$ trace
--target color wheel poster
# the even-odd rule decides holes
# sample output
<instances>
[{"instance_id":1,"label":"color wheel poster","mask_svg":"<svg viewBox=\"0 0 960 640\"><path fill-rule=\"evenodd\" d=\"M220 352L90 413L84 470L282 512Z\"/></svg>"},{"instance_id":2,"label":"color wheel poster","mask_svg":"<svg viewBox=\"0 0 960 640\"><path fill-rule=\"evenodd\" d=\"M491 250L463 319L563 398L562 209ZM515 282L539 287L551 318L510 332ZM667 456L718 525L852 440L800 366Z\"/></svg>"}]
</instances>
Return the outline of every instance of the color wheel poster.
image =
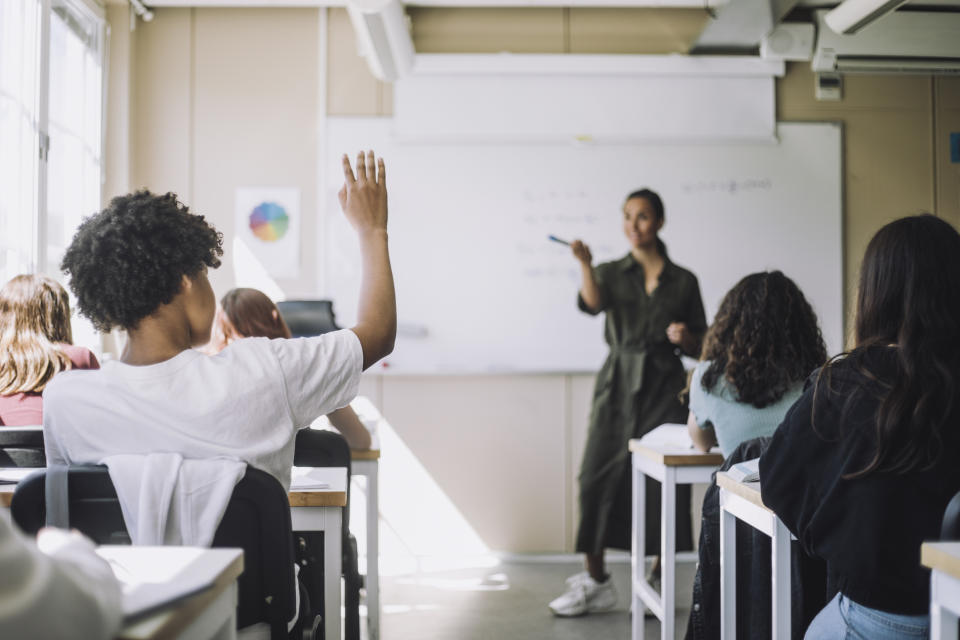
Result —
<instances>
[{"instance_id":1,"label":"color wheel poster","mask_svg":"<svg viewBox=\"0 0 960 640\"><path fill-rule=\"evenodd\" d=\"M300 269L300 190L295 188L238 188L236 192L236 209L235 228L237 236L244 242L268 274L275 277L290 278L298 277Z\"/></svg>"}]
</instances>

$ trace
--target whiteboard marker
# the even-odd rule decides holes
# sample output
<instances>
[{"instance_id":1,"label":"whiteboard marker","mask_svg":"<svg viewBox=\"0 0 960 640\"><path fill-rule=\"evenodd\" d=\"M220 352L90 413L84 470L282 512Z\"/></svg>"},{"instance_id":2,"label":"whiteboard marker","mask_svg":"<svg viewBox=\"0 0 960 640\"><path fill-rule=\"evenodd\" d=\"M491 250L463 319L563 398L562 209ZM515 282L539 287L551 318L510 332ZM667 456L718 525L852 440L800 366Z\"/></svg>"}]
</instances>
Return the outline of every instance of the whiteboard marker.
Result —
<instances>
[{"instance_id":1,"label":"whiteboard marker","mask_svg":"<svg viewBox=\"0 0 960 640\"><path fill-rule=\"evenodd\" d=\"M548 235L548 239L555 242L565 245L569 246L570 244L569 242L561 239L553 235Z\"/></svg>"}]
</instances>

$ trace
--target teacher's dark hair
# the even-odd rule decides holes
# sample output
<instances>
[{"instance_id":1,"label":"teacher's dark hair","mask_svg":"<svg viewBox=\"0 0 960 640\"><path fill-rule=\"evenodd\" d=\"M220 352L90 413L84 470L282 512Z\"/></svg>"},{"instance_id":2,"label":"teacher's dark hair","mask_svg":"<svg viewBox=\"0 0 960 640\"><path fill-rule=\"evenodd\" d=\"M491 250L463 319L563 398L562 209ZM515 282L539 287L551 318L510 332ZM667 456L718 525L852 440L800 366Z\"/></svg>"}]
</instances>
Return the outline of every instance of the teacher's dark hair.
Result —
<instances>
[{"instance_id":1,"label":"teacher's dark hair","mask_svg":"<svg viewBox=\"0 0 960 640\"><path fill-rule=\"evenodd\" d=\"M868 244L861 268L855 327L857 346L846 356L868 379L877 383L883 395L875 420L876 451L867 466L847 477L861 477L874 472L904 473L934 466L942 453L944 431L957 428L960 353L960 234L948 223L930 214L901 218L881 228ZM891 379L870 370L863 355L869 347L895 347L898 370ZM846 398L844 412L850 409L856 397Z\"/></svg>"},{"instance_id":2,"label":"teacher's dark hair","mask_svg":"<svg viewBox=\"0 0 960 640\"><path fill-rule=\"evenodd\" d=\"M739 401L761 409L781 399L788 390L804 380L827 360L826 349L815 313L797 285L780 271L750 274L739 281L723 298L714 321L706 334L701 359L710 362L701 380L702 387L709 392L722 379L731 385Z\"/></svg>"},{"instance_id":3,"label":"teacher's dark hair","mask_svg":"<svg viewBox=\"0 0 960 640\"><path fill-rule=\"evenodd\" d=\"M648 188L643 188L632 192L626 197L625 202L635 198L641 198L646 199L654 211L657 220L661 222L665 221L665 210L663 202L658 193ZM663 257L667 257L666 246L658 236L657 241L658 250Z\"/></svg>"}]
</instances>

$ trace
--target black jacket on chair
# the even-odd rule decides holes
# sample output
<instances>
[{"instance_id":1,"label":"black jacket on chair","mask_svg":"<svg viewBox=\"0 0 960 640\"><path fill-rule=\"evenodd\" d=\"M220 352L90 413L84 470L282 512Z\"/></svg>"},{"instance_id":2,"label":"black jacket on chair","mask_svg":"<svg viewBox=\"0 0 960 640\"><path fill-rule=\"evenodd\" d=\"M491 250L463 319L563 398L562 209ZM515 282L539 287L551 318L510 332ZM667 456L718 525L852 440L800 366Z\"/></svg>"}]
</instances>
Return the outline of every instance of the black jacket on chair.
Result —
<instances>
[{"instance_id":1,"label":"black jacket on chair","mask_svg":"<svg viewBox=\"0 0 960 640\"><path fill-rule=\"evenodd\" d=\"M737 638L759 640L771 638L771 551L770 538L747 524L737 520L737 575ZM692 606L685 640L719 640L721 620L720 591L720 519L719 492L715 479L705 493L699 543L699 561L694 581ZM820 560L806 556L794 542L791 546L791 616L792 638L799 640L803 638L806 628L819 611L835 594L828 592L825 564ZM769 443L770 438L757 438L740 444L723 463L719 470L726 471L734 464L759 457Z\"/></svg>"}]
</instances>

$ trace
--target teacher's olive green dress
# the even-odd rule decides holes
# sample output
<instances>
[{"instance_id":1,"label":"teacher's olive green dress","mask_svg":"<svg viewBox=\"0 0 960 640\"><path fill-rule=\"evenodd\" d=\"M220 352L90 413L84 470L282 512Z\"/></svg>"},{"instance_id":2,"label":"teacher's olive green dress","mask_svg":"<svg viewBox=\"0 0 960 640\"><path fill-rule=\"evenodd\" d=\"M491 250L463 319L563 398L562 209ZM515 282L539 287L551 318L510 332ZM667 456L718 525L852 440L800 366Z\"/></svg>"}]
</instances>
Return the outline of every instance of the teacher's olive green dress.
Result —
<instances>
[{"instance_id":1,"label":"teacher's olive green dress","mask_svg":"<svg viewBox=\"0 0 960 640\"><path fill-rule=\"evenodd\" d=\"M700 341L706 329L706 320L697 280L691 272L674 264L667 257L655 291L646 294L644 267L629 254L625 258L595 266L594 274L601 296L601 311L606 312L605 339L610 347L610 353L597 376L586 446L580 472L580 523L576 546L578 552L600 554L604 548L630 549L632 493L628 440L642 436L662 423L687 423L687 405L677 397L687 383L678 347L667 340L666 329L671 322L683 322ZM647 480L647 554L658 554L660 547L660 483ZM677 507L677 550L692 549L689 485L678 488ZM581 298L578 302L581 310L592 314Z\"/></svg>"}]
</instances>

